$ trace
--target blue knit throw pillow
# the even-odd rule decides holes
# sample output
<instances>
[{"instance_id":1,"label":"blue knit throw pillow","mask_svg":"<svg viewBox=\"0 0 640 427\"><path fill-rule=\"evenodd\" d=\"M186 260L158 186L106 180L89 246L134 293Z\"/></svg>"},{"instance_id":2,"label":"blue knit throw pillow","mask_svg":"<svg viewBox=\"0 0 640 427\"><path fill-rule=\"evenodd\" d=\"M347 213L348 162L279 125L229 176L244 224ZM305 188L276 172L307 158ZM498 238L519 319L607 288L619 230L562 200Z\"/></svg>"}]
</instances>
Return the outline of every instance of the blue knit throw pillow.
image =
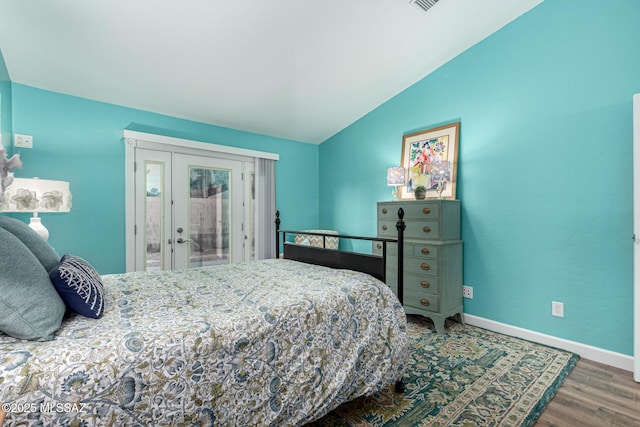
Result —
<instances>
[{"instance_id":1,"label":"blue knit throw pillow","mask_svg":"<svg viewBox=\"0 0 640 427\"><path fill-rule=\"evenodd\" d=\"M70 309L79 314L88 317L97 319L103 316L105 302L104 299L104 289L102 281L97 271L86 261L79 257L65 254L57 266L52 269L49 274L50 278L59 294L62 299Z\"/></svg>"}]
</instances>

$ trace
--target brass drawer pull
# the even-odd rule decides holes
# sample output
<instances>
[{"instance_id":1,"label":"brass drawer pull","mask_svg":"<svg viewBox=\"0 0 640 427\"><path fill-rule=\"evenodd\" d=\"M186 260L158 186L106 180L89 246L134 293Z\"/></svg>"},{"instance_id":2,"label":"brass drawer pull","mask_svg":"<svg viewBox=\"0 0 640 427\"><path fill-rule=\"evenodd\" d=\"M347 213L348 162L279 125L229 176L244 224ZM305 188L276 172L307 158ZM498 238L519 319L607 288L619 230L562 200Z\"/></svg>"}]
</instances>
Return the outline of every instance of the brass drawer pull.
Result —
<instances>
[{"instance_id":1,"label":"brass drawer pull","mask_svg":"<svg viewBox=\"0 0 640 427\"><path fill-rule=\"evenodd\" d=\"M430 283L427 281L421 281L421 283L420 283L423 288L428 288L430 287Z\"/></svg>"},{"instance_id":2,"label":"brass drawer pull","mask_svg":"<svg viewBox=\"0 0 640 427\"><path fill-rule=\"evenodd\" d=\"M423 229L423 230L425 233L429 233L431 230L432 229L428 226L424 226Z\"/></svg>"},{"instance_id":3,"label":"brass drawer pull","mask_svg":"<svg viewBox=\"0 0 640 427\"><path fill-rule=\"evenodd\" d=\"M425 298L424 298L420 300L420 303L425 306L429 306L430 304L429 300Z\"/></svg>"},{"instance_id":4,"label":"brass drawer pull","mask_svg":"<svg viewBox=\"0 0 640 427\"><path fill-rule=\"evenodd\" d=\"M382 214L387 214L387 209L385 208L382 209Z\"/></svg>"},{"instance_id":5,"label":"brass drawer pull","mask_svg":"<svg viewBox=\"0 0 640 427\"><path fill-rule=\"evenodd\" d=\"M382 230L387 230L387 226L386 225L382 225Z\"/></svg>"},{"instance_id":6,"label":"brass drawer pull","mask_svg":"<svg viewBox=\"0 0 640 427\"><path fill-rule=\"evenodd\" d=\"M382 247L383 246L379 243L376 245L377 249L381 249Z\"/></svg>"},{"instance_id":7,"label":"brass drawer pull","mask_svg":"<svg viewBox=\"0 0 640 427\"><path fill-rule=\"evenodd\" d=\"M422 269L425 270L429 270L430 268L429 264L427 263L422 263L421 266Z\"/></svg>"},{"instance_id":8,"label":"brass drawer pull","mask_svg":"<svg viewBox=\"0 0 640 427\"><path fill-rule=\"evenodd\" d=\"M425 214L429 214L431 212L430 208L426 207L424 208L423 209L423 213Z\"/></svg>"},{"instance_id":9,"label":"brass drawer pull","mask_svg":"<svg viewBox=\"0 0 640 427\"><path fill-rule=\"evenodd\" d=\"M422 248L421 253L424 255L428 255L430 252L428 248Z\"/></svg>"}]
</instances>

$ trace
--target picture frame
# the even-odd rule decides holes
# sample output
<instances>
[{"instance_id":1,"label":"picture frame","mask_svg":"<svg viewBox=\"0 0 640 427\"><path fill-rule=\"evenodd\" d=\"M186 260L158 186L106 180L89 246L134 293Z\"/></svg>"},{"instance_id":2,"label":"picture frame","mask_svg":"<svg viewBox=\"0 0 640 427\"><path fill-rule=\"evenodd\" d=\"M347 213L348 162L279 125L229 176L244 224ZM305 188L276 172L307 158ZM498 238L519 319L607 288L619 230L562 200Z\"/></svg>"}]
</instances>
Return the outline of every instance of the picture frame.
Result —
<instances>
[{"instance_id":1,"label":"picture frame","mask_svg":"<svg viewBox=\"0 0 640 427\"><path fill-rule=\"evenodd\" d=\"M399 200L415 200L414 190L419 185L426 187L426 198L430 199L434 198L455 199L456 195L456 185L460 121L404 135L402 147L401 165L407 171L406 184L400 188ZM440 179L435 174L436 170L442 174Z\"/></svg>"}]
</instances>

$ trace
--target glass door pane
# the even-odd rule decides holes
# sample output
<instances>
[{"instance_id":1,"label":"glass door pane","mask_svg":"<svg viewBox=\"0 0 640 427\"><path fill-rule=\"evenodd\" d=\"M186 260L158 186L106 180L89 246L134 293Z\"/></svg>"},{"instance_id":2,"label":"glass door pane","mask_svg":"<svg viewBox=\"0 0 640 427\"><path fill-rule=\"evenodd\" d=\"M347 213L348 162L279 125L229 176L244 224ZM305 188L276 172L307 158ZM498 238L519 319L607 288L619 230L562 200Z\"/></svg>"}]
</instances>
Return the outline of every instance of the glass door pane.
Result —
<instances>
[{"instance_id":1,"label":"glass door pane","mask_svg":"<svg viewBox=\"0 0 640 427\"><path fill-rule=\"evenodd\" d=\"M135 211L136 239L136 254L135 269L146 271L172 269L171 236L171 153L140 149L136 149L136 169L135 173L136 203Z\"/></svg>"},{"instance_id":2,"label":"glass door pane","mask_svg":"<svg viewBox=\"0 0 640 427\"><path fill-rule=\"evenodd\" d=\"M227 169L208 168L196 166L189 166L189 229L190 233L189 260L189 267L199 267L203 266L229 263L230 255L230 224L231 216L229 198L229 194L231 171Z\"/></svg>"},{"instance_id":3,"label":"glass door pane","mask_svg":"<svg viewBox=\"0 0 640 427\"><path fill-rule=\"evenodd\" d=\"M164 220L165 216L164 203L165 191L163 191L163 184L165 171L163 163L152 161L145 161L145 187L146 191L145 216L145 271L162 270L166 268L164 261L165 239Z\"/></svg>"}]
</instances>

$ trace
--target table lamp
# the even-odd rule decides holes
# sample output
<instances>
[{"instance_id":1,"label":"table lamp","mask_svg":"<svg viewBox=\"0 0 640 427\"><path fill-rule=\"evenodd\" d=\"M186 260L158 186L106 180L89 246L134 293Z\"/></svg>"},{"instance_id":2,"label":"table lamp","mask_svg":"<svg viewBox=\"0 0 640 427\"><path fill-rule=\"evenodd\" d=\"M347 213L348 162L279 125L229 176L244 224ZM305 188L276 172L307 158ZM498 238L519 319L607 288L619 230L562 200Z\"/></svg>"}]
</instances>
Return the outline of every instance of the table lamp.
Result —
<instances>
[{"instance_id":1,"label":"table lamp","mask_svg":"<svg viewBox=\"0 0 640 427\"><path fill-rule=\"evenodd\" d=\"M0 212L32 212L33 216L30 220L29 226L41 236L44 240L48 240L49 233L38 215L40 213L62 213L70 211L72 196L69 189L69 183L64 181L47 180L36 178L31 179L21 178L14 178L12 183L6 188L2 202L0 205Z\"/></svg>"},{"instance_id":2,"label":"table lamp","mask_svg":"<svg viewBox=\"0 0 640 427\"><path fill-rule=\"evenodd\" d=\"M401 167L391 167L387 169L387 186L393 186L394 188L392 191L393 200L398 200L397 193L398 195L398 186L402 186L406 184L405 173L405 169Z\"/></svg>"}]
</instances>

